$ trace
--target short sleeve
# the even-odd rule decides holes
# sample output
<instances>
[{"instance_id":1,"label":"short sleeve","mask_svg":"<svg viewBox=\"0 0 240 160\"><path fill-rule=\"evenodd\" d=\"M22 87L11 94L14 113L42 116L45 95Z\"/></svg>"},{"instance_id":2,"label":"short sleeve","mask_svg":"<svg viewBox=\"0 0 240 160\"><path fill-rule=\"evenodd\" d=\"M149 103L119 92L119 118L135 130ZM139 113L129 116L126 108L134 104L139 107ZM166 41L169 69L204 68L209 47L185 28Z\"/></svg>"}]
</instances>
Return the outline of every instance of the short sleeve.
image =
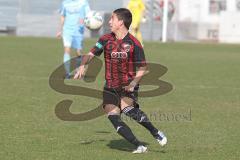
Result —
<instances>
[{"instance_id":1,"label":"short sleeve","mask_svg":"<svg viewBox=\"0 0 240 160\"><path fill-rule=\"evenodd\" d=\"M64 16L65 18L66 14L66 10L64 6L64 3L62 3L60 9L59 13L60 11L60 15Z\"/></svg>"},{"instance_id":2,"label":"short sleeve","mask_svg":"<svg viewBox=\"0 0 240 160\"><path fill-rule=\"evenodd\" d=\"M142 47L138 45L135 45L134 52L134 61L136 65L136 67L143 67L147 65L146 62L144 51Z\"/></svg>"}]
</instances>

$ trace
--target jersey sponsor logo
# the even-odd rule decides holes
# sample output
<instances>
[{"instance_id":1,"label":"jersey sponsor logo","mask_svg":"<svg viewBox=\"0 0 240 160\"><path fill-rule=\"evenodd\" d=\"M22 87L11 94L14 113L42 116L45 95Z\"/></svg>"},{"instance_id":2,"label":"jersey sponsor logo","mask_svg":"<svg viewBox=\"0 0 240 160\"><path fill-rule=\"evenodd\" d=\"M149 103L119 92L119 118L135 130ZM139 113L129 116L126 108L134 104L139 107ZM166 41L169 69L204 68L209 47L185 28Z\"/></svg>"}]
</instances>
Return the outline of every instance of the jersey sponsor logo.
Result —
<instances>
[{"instance_id":1,"label":"jersey sponsor logo","mask_svg":"<svg viewBox=\"0 0 240 160\"><path fill-rule=\"evenodd\" d=\"M107 44L106 48L110 50L112 49L116 49L119 51L115 51L111 52L111 58L123 59L127 59L128 57L128 52L130 52L131 46L129 43L124 43L118 44L115 42L111 42Z\"/></svg>"},{"instance_id":2,"label":"jersey sponsor logo","mask_svg":"<svg viewBox=\"0 0 240 160\"><path fill-rule=\"evenodd\" d=\"M111 54L111 58L117 58L124 59L128 58L128 56L127 52L112 52Z\"/></svg>"}]
</instances>

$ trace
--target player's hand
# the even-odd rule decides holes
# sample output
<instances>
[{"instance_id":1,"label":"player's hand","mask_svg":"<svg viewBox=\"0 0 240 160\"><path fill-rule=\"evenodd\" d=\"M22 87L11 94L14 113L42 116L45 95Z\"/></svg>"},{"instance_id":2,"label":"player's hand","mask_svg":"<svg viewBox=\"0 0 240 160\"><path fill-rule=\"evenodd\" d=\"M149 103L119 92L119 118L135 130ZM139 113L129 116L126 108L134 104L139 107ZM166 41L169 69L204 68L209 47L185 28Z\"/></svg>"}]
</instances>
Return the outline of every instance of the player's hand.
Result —
<instances>
[{"instance_id":1,"label":"player's hand","mask_svg":"<svg viewBox=\"0 0 240 160\"><path fill-rule=\"evenodd\" d=\"M132 81L129 85L124 87L125 91L129 92L133 92L135 87L137 84L135 81Z\"/></svg>"},{"instance_id":2,"label":"player's hand","mask_svg":"<svg viewBox=\"0 0 240 160\"><path fill-rule=\"evenodd\" d=\"M74 76L74 79L81 79L84 75L84 66L81 66L78 70Z\"/></svg>"},{"instance_id":3,"label":"player's hand","mask_svg":"<svg viewBox=\"0 0 240 160\"><path fill-rule=\"evenodd\" d=\"M129 85L124 87L125 91L129 92L133 92L134 90L134 86Z\"/></svg>"},{"instance_id":4,"label":"player's hand","mask_svg":"<svg viewBox=\"0 0 240 160\"><path fill-rule=\"evenodd\" d=\"M60 31L56 34L57 38L61 38L62 36L62 32Z\"/></svg>"}]
</instances>

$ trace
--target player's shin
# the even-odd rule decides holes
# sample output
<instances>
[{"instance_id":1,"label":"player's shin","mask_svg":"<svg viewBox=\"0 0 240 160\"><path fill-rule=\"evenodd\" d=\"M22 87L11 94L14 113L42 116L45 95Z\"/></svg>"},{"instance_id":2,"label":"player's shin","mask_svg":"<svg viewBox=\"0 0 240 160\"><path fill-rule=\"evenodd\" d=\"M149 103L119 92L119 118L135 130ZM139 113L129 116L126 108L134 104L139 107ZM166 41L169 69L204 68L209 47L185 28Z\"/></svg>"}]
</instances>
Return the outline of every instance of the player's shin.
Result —
<instances>
[{"instance_id":1,"label":"player's shin","mask_svg":"<svg viewBox=\"0 0 240 160\"><path fill-rule=\"evenodd\" d=\"M120 115L116 115L116 114L113 115L109 114L108 117L109 121L110 120L114 127L117 131L117 133L121 135L123 137L128 141L136 146L138 146L142 145L140 141L138 141L136 137L134 135L131 130L121 119Z\"/></svg>"},{"instance_id":2,"label":"player's shin","mask_svg":"<svg viewBox=\"0 0 240 160\"><path fill-rule=\"evenodd\" d=\"M67 79L69 75L70 77L70 69L71 71L70 66L71 68L70 59L71 59L70 54L66 53L64 53L64 55L63 60L66 73L66 75Z\"/></svg>"},{"instance_id":3,"label":"player's shin","mask_svg":"<svg viewBox=\"0 0 240 160\"><path fill-rule=\"evenodd\" d=\"M157 134L158 130L159 129L156 129L150 121L145 113L138 108L136 108L132 106L127 106L129 107L125 107L122 111L124 114L135 120L140 124L150 131L151 134L153 135Z\"/></svg>"}]
</instances>

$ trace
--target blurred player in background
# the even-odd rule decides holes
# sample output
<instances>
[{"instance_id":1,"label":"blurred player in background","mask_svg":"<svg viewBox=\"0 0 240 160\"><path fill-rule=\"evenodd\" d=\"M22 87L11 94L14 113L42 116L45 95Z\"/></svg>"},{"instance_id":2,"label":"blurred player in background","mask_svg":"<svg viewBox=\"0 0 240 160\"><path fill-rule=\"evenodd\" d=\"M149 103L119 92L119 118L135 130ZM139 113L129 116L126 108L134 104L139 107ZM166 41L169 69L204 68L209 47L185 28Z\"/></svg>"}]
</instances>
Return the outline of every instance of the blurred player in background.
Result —
<instances>
[{"instance_id":1,"label":"blurred player in background","mask_svg":"<svg viewBox=\"0 0 240 160\"><path fill-rule=\"evenodd\" d=\"M143 1L141 0L130 0L127 7L131 12L133 17L132 18L132 22L130 31L133 36L135 36L141 43L143 46L143 42L142 35L140 29L140 24L144 15L145 7L145 5Z\"/></svg>"},{"instance_id":2,"label":"blurred player in background","mask_svg":"<svg viewBox=\"0 0 240 160\"><path fill-rule=\"evenodd\" d=\"M135 137L130 128L122 121L120 113L122 113L130 117L147 129L150 133L158 142L163 147L167 142L167 138L161 131L154 127L145 113L139 108L139 104L137 102L137 97L139 85L139 82L146 72L147 65L145 60L144 51L139 41L132 35L128 31L132 21L132 14L127 8L119 8L114 11L109 22L111 32L100 37L96 44L87 55L84 55L79 69L75 75L74 79L82 78L85 70L84 66L96 56L100 56L104 51L105 65L105 78L106 82L104 87L103 96L103 108L108 117L108 118L113 125L117 132L129 142L136 146L136 150L132 153L143 153L147 151L147 147Z\"/></svg>"},{"instance_id":3,"label":"blurred player in background","mask_svg":"<svg viewBox=\"0 0 240 160\"><path fill-rule=\"evenodd\" d=\"M61 26L60 30L57 34L57 37L62 37L63 39L64 51L64 55L63 60L66 72L66 76L65 78L69 79L71 75L71 66L70 62L71 56L70 57L71 49L75 49L78 57L76 63L77 66L79 66L81 62L81 51L83 46L84 32L84 19L86 15L90 10L89 4L87 0L64 0L62 3L60 11L61 17L60 22L61 20Z\"/></svg>"}]
</instances>

